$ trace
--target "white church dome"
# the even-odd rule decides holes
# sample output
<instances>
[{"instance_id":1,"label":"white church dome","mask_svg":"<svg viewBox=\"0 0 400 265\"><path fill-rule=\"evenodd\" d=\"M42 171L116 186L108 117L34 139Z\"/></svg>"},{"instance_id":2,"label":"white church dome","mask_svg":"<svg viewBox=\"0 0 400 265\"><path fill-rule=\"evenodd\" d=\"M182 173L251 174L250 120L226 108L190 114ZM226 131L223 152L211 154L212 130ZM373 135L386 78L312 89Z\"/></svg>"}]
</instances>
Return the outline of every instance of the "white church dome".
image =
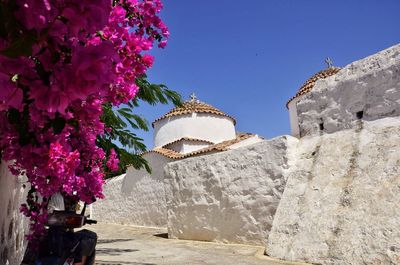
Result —
<instances>
[{"instance_id":1,"label":"white church dome","mask_svg":"<svg viewBox=\"0 0 400 265\"><path fill-rule=\"evenodd\" d=\"M226 114L214 107L198 100L193 94L190 100L186 101L180 106L173 109L153 122L154 134L154 146L155 148L173 144L178 141L184 140L193 142L194 145L208 143L206 144L219 143L227 140L231 140L236 138L235 126L236 122L234 118Z\"/></svg>"}]
</instances>

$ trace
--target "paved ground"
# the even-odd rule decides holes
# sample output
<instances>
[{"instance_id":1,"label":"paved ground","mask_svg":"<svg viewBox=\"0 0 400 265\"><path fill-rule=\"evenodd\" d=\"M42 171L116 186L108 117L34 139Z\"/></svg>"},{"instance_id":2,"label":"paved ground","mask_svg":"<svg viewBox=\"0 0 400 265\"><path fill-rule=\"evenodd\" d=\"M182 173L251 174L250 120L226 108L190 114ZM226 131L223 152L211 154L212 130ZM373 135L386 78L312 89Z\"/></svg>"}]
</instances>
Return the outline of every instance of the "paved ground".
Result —
<instances>
[{"instance_id":1,"label":"paved ground","mask_svg":"<svg viewBox=\"0 0 400 265\"><path fill-rule=\"evenodd\" d=\"M302 264L300 263L292 263L271 259L263 255L264 248L255 246L224 244L205 242L182 240L167 239L166 229L157 229L107 224L98 224L87 228L97 233L99 237L96 260L98 265L205 265L267 265Z\"/></svg>"}]
</instances>

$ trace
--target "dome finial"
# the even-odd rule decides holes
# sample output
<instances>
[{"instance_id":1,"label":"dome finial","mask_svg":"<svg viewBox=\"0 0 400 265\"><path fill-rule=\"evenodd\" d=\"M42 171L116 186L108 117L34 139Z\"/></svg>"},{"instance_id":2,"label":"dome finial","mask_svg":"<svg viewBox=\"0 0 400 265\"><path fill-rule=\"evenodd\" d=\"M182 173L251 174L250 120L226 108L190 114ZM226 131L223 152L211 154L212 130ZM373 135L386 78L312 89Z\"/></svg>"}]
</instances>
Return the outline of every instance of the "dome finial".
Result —
<instances>
[{"instance_id":1,"label":"dome finial","mask_svg":"<svg viewBox=\"0 0 400 265\"><path fill-rule=\"evenodd\" d=\"M327 57L325 60L326 65L327 63L327 68L332 68L333 66L333 62L330 57Z\"/></svg>"},{"instance_id":2,"label":"dome finial","mask_svg":"<svg viewBox=\"0 0 400 265\"><path fill-rule=\"evenodd\" d=\"M190 95L190 102L197 102L198 101L196 96L194 92Z\"/></svg>"}]
</instances>

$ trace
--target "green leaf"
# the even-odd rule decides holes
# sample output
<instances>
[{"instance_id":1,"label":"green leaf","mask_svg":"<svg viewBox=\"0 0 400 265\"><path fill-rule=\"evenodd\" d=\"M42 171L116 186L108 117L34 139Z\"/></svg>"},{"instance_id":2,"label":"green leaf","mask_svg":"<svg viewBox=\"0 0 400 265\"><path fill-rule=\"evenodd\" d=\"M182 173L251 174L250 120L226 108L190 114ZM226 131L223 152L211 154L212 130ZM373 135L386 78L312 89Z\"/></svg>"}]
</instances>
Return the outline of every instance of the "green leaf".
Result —
<instances>
[{"instance_id":1,"label":"green leaf","mask_svg":"<svg viewBox=\"0 0 400 265\"><path fill-rule=\"evenodd\" d=\"M106 178L118 175L125 172L128 166L132 166L137 169L144 169L151 173L151 168L145 159L140 154L147 150L142 138L138 137L132 130L149 130L149 122L143 117L134 112L134 108L145 102L151 105L172 103L177 106L182 104L181 96L176 92L161 84L153 84L148 81L146 75L144 75L136 80L136 84L140 87L136 98L119 108L115 108L109 103L103 105L103 114L101 120L107 128L111 128L111 131L107 132L102 136L97 138L97 145L103 149L108 154L112 148L117 152L120 161L119 168L117 172L106 171Z\"/></svg>"},{"instance_id":2,"label":"green leaf","mask_svg":"<svg viewBox=\"0 0 400 265\"><path fill-rule=\"evenodd\" d=\"M141 129L145 131L148 131L149 129L149 122L143 117L137 115L133 115L134 122L130 119L127 120L133 128L136 128Z\"/></svg>"}]
</instances>

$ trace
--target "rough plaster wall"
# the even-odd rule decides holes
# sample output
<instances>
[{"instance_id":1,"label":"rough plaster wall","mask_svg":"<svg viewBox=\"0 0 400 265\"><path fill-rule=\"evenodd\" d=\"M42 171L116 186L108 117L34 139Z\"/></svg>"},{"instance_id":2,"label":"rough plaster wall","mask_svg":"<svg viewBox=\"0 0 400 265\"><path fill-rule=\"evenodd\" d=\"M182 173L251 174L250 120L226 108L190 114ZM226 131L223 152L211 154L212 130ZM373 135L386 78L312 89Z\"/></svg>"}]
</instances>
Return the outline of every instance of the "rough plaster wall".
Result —
<instances>
[{"instance_id":1,"label":"rough plaster wall","mask_svg":"<svg viewBox=\"0 0 400 265\"><path fill-rule=\"evenodd\" d=\"M18 211L21 204L26 198L26 194L25 190L20 183L24 181L23 177L14 177L9 171L6 164L3 160L0 165L0 264L3 265L7 264L12 265L20 264L24 251L24 237L27 231L27 219Z\"/></svg>"},{"instance_id":2,"label":"rough plaster wall","mask_svg":"<svg viewBox=\"0 0 400 265\"><path fill-rule=\"evenodd\" d=\"M297 139L290 136L283 136L278 138L237 149L211 155L203 156L170 163L165 168L165 188L166 192L169 236L172 238L239 243L264 244L270 230L275 212L286 182L286 172L291 150L297 144Z\"/></svg>"},{"instance_id":3,"label":"rough plaster wall","mask_svg":"<svg viewBox=\"0 0 400 265\"><path fill-rule=\"evenodd\" d=\"M132 167L129 168L126 174L114 178L107 182L104 188L105 199L96 202L93 206L93 218L99 221L109 223L137 225L139 226L162 227L166 227L166 212L165 197L163 177L163 166L171 160L157 153L147 153L144 158L149 162L152 169L152 174L148 174L145 170L136 170Z\"/></svg>"},{"instance_id":4,"label":"rough plaster wall","mask_svg":"<svg viewBox=\"0 0 400 265\"><path fill-rule=\"evenodd\" d=\"M348 128L354 127L357 119L356 113L363 110L363 119L370 121L386 117L400 116L400 45L396 45L366 58L352 63L344 68L335 75L326 79L318 81L313 88L312 92L303 97L297 104L297 109L301 136L318 134L319 128L319 124L323 122L324 126L324 131L329 133Z\"/></svg>"},{"instance_id":5,"label":"rough plaster wall","mask_svg":"<svg viewBox=\"0 0 400 265\"><path fill-rule=\"evenodd\" d=\"M400 117L380 119L372 122L358 122L357 128L319 136L302 138L299 142L297 153L297 160L290 173L285 190L278 208L267 245L267 253L271 256L289 260L301 260L318 264L400 264Z\"/></svg>"},{"instance_id":6,"label":"rough plaster wall","mask_svg":"<svg viewBox=\"0 0 400 265\"><path fill-rule=\"evenodd\" d=\"M295 98L288 104L289 118L291 130L291 135L295 137L300 137L300 133L298 117L297 104L297 103L304 95L301 96L296 98Z\"/></svg>"}]
</instances>

